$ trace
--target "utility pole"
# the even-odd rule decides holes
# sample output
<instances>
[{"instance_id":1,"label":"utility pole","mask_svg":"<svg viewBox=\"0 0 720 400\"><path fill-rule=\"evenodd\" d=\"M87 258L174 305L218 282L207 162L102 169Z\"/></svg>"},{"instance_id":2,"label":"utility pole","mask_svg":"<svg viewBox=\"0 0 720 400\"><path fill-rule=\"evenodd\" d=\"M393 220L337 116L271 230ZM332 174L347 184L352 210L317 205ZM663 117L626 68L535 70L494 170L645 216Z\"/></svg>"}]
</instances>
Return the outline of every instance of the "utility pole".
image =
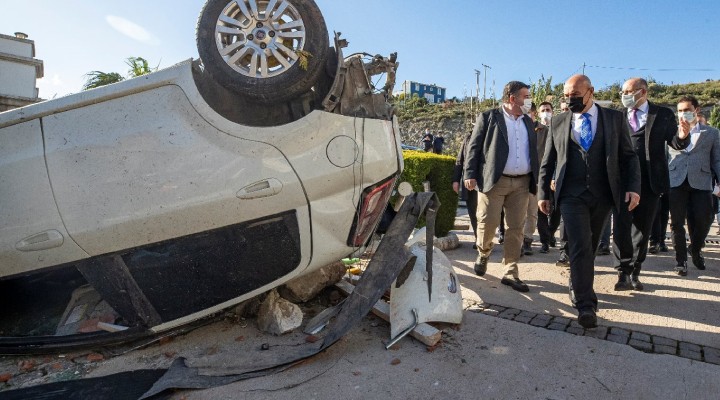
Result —
<instances>
[{"instance_id":1,"label":"utility pole","mask_svg":"<svg viewBox=\"0 0 720 400\"><path fill-rule=\"evenodd\" d=\"M478 103L480 103L479 90L479 77L481 73L482 72L477 69L475 69L476 79L476 94Z\"/></svg>"},{"instance_id":2,"label":"utility pole","mask_svg":"<svg viewBox=\"0 0 720 400\"><path fill-rule=\"evenodd\" d=\"M585 75L585 71L586 63L583 63L582 72L583 75Z\"/></svg>"},{"instance_id":3,"label":"utility pole","mask_svg":"<svg viewBox=\"0 0 720 400\"><path fill-rule=\"evenodd\" d=\"M487 65L483 64L481 64L484 68L485 75L484 78L484 83L483 88L484 86L483 96L483 100L487 99L486 98L486 89L487 73L487 69L491 69L491 67Z\"/></svg>"}]
</instances>

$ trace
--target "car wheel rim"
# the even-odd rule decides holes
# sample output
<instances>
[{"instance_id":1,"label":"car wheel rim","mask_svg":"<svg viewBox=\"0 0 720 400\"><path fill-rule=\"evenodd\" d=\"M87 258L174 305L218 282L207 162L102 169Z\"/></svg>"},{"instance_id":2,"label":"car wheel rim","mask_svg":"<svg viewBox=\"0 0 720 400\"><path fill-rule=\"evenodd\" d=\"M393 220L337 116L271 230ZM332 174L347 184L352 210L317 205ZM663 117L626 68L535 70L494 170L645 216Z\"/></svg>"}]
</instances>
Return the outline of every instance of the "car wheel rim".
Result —
<instances>
[{"instance_id":1,"label":"car wheel rim","mask_svg":"<svg viewBox=\"0 0 720 400\"><path fill-rule=\"evenodd\" d=\"M306 31L305 25L297 9L287 0L235 0L228 3L218 18L216 25L215 36L218 50L228 66L245 76L263 79L278 76L288 71L299 59L305 43Z\"/></svg>"}]
</instances>

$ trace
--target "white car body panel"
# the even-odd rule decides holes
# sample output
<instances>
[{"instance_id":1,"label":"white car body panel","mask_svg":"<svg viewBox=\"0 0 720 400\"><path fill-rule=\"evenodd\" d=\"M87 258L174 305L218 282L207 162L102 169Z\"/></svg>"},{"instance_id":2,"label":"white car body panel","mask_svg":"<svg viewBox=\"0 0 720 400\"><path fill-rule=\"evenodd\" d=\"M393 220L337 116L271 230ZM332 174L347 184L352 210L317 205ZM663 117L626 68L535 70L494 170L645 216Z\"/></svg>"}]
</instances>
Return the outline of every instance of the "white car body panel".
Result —
<instances>
[{"instance_id":1,"label":"white car body panel","mask_svg":"<svg viewBox=\"0 0 720 400\"><path fill-rule=\"evenodd\" d=\"M65 263L88 256L70 238L64 227L54 201L43 154L42 133L38 119L0 129L0 214L0 258L2 262L3 275L24 273L28 266L39 268ZM54 231L62 237L47 245L42 244L53 241L51 237ZM43 250L33 250L39 248Z\"/></svg>"},{"instance_id":2,"label":"white car body panel","mask_svg":"<svg viewBox=\"0 0 720 400\"><path fill-rule=\"evenodd\" d=\"M33 167L39 171L22 175L0 171L11 191L3 190L0 248L3 263L0 278L146 245L295 209L300 231L301 260L295 270L262 287L202 311L153 327L157 332L191 321L252 297L293 278L344 257L358 250L348 245L348 238L364 189L399 173L403 165L396 121L350 117L317 110L289 124L271 127L250 127L227 120L208 105L198 91L192 75L191 59L153 74L0 114L0 151L4 164L13 150L5 145L13 137L26 135L36 142L21 146L35 149ZM67 239L58 247L20 254L14 245L29 235L55 229ZM32 175L45 180L45 188L25 183ZM42 164L41 127L50 179ZM35 209L33 221L28 220L27 208ZM43 190L39 194L22 190Z\"/></svg>"}]
</instances>

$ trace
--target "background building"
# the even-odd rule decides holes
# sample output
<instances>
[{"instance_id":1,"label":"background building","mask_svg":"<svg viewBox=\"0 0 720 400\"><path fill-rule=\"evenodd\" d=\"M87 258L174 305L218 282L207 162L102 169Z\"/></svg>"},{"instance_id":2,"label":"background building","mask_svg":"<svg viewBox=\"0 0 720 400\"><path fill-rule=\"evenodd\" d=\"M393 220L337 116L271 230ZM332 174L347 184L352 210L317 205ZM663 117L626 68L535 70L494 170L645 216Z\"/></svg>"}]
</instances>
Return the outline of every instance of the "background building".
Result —
<instances>
[{"instance_id":1,"label":"background building","mask_svg":"<svg viewBox=\"0 0 720 400\"><path fill-rule=\"evenodd\" d=\"M405 80L401 87L401 93L404 93L406 97L411 97L415 95L426 98L430 104L443 103L446 99L446 88L440 87L433 84L427 84Z\"/></svg>"},{"instance_id":2,"label":"background building","mask_svg":"<svg viewBox=\"0 0 720 400\"><path fill-rule=\"evenodd\" d=\"M13 36L0 34L0 112L20 107L40 101L36 84L36 80L44 76L43 61L35 59L34 41L27 39L27 35L18 32Z\"/></svg>"}]
</instances>

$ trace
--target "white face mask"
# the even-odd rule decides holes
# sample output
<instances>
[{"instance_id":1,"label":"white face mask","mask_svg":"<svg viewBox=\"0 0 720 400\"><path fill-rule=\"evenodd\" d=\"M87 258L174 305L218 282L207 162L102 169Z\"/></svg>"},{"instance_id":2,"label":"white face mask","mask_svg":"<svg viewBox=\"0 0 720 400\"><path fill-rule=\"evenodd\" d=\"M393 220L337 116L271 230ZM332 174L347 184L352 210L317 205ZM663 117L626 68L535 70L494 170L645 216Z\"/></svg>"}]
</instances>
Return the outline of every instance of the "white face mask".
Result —
<instances>
[{"instance_id":1,"label":"white face mask","mask_svg":"<svg viewBox=\"0 0 720 400\"><path fill-rule=\"evenodd\" d=\"M639 92L639 90L631 94L623 94L621 97L621 101L624 107L629 108L634 108L638 102L635 98L635 97Z\"/></svg>"},{"instance_id":2,"label":"white face mask","mask_svg":"<svg viewBox=\"0 0 720 400\"><path fill-rule=\"evenodd\" d=\"M540 113L540 117L547 125L551 119L553 114L551 113L553 112L542 112Z\"/></svg>"},{"instance_id":3,"label":"white face mask","mask_svg":"<svg viewBox=\"0 0 720 400\"><path fill-rule=\"evenodd\" d=\"M524 99L523 101L523 105L521 106L520 107L523 114L527 114L530 110L532 106L532 99Z\"/></svg>"},{"instance_id":4,"label":"white face mask","mask_svg":"<svg viewBox=\"0 0 720 400\"><path fill-rule=\"evenodd\" d=\"M688 112L677 113L679 114L679 118L681 118L688 122L688 123L692 123L695 119L695 113L693 112Z\"/></svg>"}]
</instances>

